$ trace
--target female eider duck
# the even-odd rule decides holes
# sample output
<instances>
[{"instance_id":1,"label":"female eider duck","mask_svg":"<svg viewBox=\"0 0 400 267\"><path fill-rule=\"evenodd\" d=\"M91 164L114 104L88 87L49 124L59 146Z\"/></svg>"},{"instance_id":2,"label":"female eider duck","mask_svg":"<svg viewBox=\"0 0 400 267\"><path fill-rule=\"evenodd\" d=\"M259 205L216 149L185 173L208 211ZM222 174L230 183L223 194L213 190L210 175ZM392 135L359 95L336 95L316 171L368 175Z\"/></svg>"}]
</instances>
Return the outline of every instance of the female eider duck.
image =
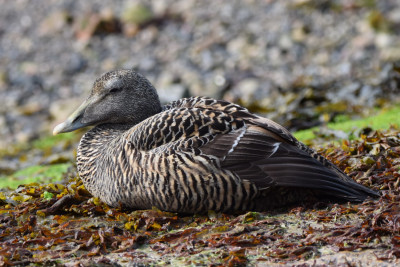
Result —
<instances>
[{"instance_id":1,"label":"female eider duck","mask_svg":"<svg viewBox=\"0 0 400 267\"><path fill-rule=\"evenodd\" d=\"M196 213L211 210L226 212L243 211L263 211L302 202L306 199L363 202L368 196L377 197L377 193L355 182L325 158L297 140L282 126L270 120L251 113L246 109L236 104L204 97L194 97L178 100L162 107L155 88L145 77L132 70L117 70L105 74L95 81L90 95L66 121L55 127L54 134L72 131L87 126L95 126L82 137L77 152L77 168L84 185L91 194L111 206L119 206L135 209L148 209L154 206L162 210L187 213Z\"/></svg>"}]
</instances>

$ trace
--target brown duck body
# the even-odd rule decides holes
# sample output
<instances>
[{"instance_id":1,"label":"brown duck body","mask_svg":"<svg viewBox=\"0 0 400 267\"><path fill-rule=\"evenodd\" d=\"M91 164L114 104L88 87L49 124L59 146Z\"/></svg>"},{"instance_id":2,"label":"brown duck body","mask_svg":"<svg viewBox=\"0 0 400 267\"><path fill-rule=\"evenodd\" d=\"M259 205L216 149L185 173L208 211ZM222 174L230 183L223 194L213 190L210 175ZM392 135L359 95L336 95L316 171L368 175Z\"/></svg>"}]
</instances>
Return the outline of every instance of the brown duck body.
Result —
<instances>
[{"instance_id":1,"label":"brown duck body","mask_svg":"<svg viewBox=\"0 0 400 267\"><path fill-rule=\"evenodd\" d=\"M200 97L182 99L165 106L163 110L137 123L110 123L98 125L83 136L78 148L77 163L79 174L88 190L110 206L122 206L134 209L146 209L154 206L162 210L190 213L214 210L227 212L253 210L262 211L297 203L309 198L320 200L362 201L369 196L378 196L375 192L355 182L323 157L295 139L286 129L272 121L250 113L244 108L228 102Z\"/></svg>"}]
</instances>

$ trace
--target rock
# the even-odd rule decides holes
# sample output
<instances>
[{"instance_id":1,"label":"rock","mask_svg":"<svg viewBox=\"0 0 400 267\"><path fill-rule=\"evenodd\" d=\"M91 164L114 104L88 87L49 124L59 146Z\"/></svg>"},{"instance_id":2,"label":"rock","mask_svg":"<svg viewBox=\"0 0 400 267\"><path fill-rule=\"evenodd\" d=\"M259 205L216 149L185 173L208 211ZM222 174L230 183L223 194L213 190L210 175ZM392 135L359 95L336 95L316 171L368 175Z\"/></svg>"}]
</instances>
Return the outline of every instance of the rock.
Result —
<instances>
[{"instance_id":1,"label":"rock","mask_svg":"<svg viewBox=\"0 0 400 267\"><path fill-rule=\"evenodd\" d=\"M400 59L400 46L398 47L390 47L383 50L381 55L383 60L391 62L399 61ZM398 44L400 41L400 40L398 40Z\"/></svg>"},{"instance_id":2,"label":"rock","mask_svg":"<svg viewBox=\"0 0 400 267\"><path fill-rule=\"evenodd\" d=\"M139 63L138 68L143 71L149 71L155 68L157 61L153 58L149 56L150 57L143 58Z\"/></svg>"},{"instance_id":3,"label":"rock","mask_svg":"<svg viewBox=\"0 0 400 267\"><path fill-rule=\"evenodd\" d=\"M393 40L392 36L388 34L384 33L379 33L377 36L376 34L375 43L379 48L386 48L390 46L392 44Z\"/></svg>"},{"instance_id":4,"label":"rock","mask_svg":"<svg viewBox=\"0 0 400 267\"><path fill-rule=\"evenodd\" d=\"M64 71L67 75L71 75L78 72L82 71L87 65L87 61L84 58L80 53L72 53L68 59L65 66Z\"/></svg>"},{"instance_id":5,"label":"rock","mask_svg":"<svg viewBox=\"0 0 400 267\"><path fill-rule=\"evenodd\" d=\"M163 71L159 76L154 85L157 90L168 87L169 86L174 83L177 79L177 77L173 74L172 73L167 71Z\"/></svg>"},{"instance_id":6,"label":"rock","mask_svg":"<svg viewBox=\"0 0 400 267\"><path fill-rule=\"evenodd\" d=\"M28 103L18 108L18 110L22 115L27 116L31 116L43 110L44 110L44 106L39 102L28 102Z\"/></svg>"},{"instance_id":7,"label":"rock","mask_svg":"<svg viewBox=\"0 0 400 267\"><path fill-rule=\"evenodd\" d=\"M134 24L139 26L144 24L152 19L154 16L153 12L151 11L149 7L142 3L134 3L134 4L127 2L121 17L123 22L125 23Z\"/></svg>"},{"instance_id":8,"label":"rock","mask_svg":"<svg viewBox=\"0 0 400 267\"><path fill-rule=\"evenodd\" d=\"M222 87L226 86L227 82L226 78L222 75L218 74L214 77L214 82L217 86Z\"/></svg>"},{"instance_id":9,"label":"rock","mask_svg":"<svg viewBox=\"0 0 400 267\"><path fill-rule=\"evenodd\" d=\"M158 91L159 96L162 103L168 103L184 97L186 94L187 96L187 91L185 87L183 85L179 84L172 84L166 87L159 88Z\"/></svg>"},{"instance_id":10,"label":"rock","mask_svg":"<svg viewBox=\"0 0 400 267\"><path fill-rule=\"evenodd\" d=\"M391 23L399 25L400 23L400 8L398 7L396 8L395 8L389 11L388 15L387 16Z\"/></svg>"},{"instance_id":11,"label":"rock","mask_svg":"<svg viewBox=\"0 0 400 267\"><path fill-rule=\"evenodd\" d=\"M49 108L49 113L52 120L54 124L53 126L62 122L75 110L84 99L85 95L81 97L72 98L66 99L62 99L55 101L52 102Z\"/></svg>"},{"instance_id":12,"label":"rock","mask_svg":"<svg viewBox=\"0 0 400 267\"><path fill-rule=\"evenodd\" d=\"M0 85L0 114L5 118L6 124L0 131L0 140L10 141L18 129L37 131L29 137L20 137L28 140L44 131L36 127L24 126L26 118L47 130L55 124L54 120L64 120L71 110L63 113L52 104L62 99L83 97L89 91L94 79L104 72L118 68L134 68L146 75L163 93L166 102L182 95L204 95L236 101L240 98L246 104L267 116L283 122L297 118L303 121L298 125L313 125L324 112L316 113L318 107L327 107L326 103L332 100L346 106L345 110L353 112L360 110L360 102L375 107L394 100L398 90L399 79L390 62L399 60L399 40L398 32L400 3L395 0L383 1L373 7L362 4L361 9L343 0L333 4L328 1L297 1L293 4L282 1L196 1L192 0L138 1L122 1L116 4L110 1L72 1L62 0L39 5L31 1L11 1L0 10L1 56ZM315 97L304 98L302 91L312 88ZM47 108L50 104L52 109L50 117ZM74 107L78 106L77 101L69 104Z\"/></svg>"},{"instance_id":13,"label":"rock","mask_svg":"<svg viewBox=\"0 0 400 267\"><path fill-rule=\"evenodd\" d=\"M84 43L88 43L92 36L97 35L109 34L114 33L119 33L122 31L121 24L119 20L115 15L113 11L109 8L103 8L100 13L92 13L79 17L75 25L77 39Z\"/></svg>"},{"instance_id":14,"label":"rock","mask_svg":"<svg viewBox=\"0 0 400 267\"><path fill-rule=\"evenodd\" d=\"M8 73L5 71L0 71L0 91L5 91L6 89L6 87L9 82Z\"/></svg>"},{"instance_id":15,"label":"rock","mask_svg":"<svg viewBox=\"0 0 400 267\"><path fill-rule=\"evenodd\" d=\"M132 37L137 34L141 26L142 26L154 19L154 15L152 11L149 7L142 3L134 3L134 4L127 2L121 17L122 18L124 35L128 37Z\"/></svg>"},{"instance_id":16,"label":"rock","mask_svg":"<svg viewBox=\"0 0 400 267\"><path fill-rule=\"evenodd\" d=\"M66 10L55 10L55 11L49 14L45 17L44 17L39 26L39 27L38 31L40 35L45 36L49 36L61 33L73 20L73 18L70 13Z\"/></svg>"},{"instance_id":17,"label":"rock","mask_svg":"<svg viewBox=\"0 0 400 267\"><path fill-rule=\"evenodd\" d=\"M307 36L307 34L309 31L308 27L307 27L300 22L299 22L295 24L291 32L291 39L296 42L303 42L306 40Z\"/></svg>"},{"instance_id":18,"label":"rock","mask_svg":"<svg viewBox=\"0 0 400 267\"><path fill-rule=\"evenodd\" d=\"M234 86L233 91L234 91L237 98L241 99L245 105L249 105L256 100L255 95L256 97L257 90L260 90L259 80L255 78L248 78L241 81Z\"/></svg>"}]
</instances>

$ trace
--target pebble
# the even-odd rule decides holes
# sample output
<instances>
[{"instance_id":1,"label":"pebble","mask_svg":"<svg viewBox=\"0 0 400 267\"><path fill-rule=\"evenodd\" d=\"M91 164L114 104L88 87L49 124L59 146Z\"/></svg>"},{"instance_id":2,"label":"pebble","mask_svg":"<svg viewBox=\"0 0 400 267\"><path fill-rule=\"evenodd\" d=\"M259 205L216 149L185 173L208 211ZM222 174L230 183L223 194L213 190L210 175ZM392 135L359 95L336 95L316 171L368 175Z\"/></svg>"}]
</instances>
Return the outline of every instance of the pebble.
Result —
<instances>
[{"instance_id":1,"label":"pebble","mask_svg":"<svg viewBox=\"0 0 400 267\"><path fill-rule=\"evenodd\" d=\"M258 98L254 97L256 96L257 90L260 90L260 87L259 80L255 78L246 78L241 81L235 85L234 89L233 87L233 92L242 100L244 104L251 104L251 102Z\"/></svg>"},{"instance_id":2,"label":"pebble","mask_svg":"<svg viewBox=\"0 0 400 267\"><path fill-rule=\"evenodd\" d=\"M158 93L160 98L161 103L168 103L184 97L186 95L187 89L181 84L171 84L171 85L161 88L158 89Z\"/></svg>"},{"instance_id":3,"label":"pebble","mask_svg":"<svg viewBox=\"0 0 400 267\"><path fill-rule=\"evenodd\" d=\"M133 4L126 0L104 0L86 1L50 0L43 4L22 0L8 2L0 11L0 61L0 141L0 150L15 142L28 141L40 136L58 121L64 119L78 100L87 94L95 78L107 71L118 68L134 68L149 78L159 90L163 102L189 95L202 95L238 101L250 106L267 104L260 107L264 115L281 123L297 118L300 124L314 125L307 120L320 116L310 116L311 111L329 101L337 102L346 101L352 105L366 104L365 108L376 106L378 98L394 102L399 79L393 62L400 61L400 36L396 27L400 20L400 2L396 0L381 1L376 7L350 8L346 0L335 1L335 8L344 12L332 11L311 1L269 1L235 0L231 1L193 0L137 1ZM307 99L302 92L311 87L316 98ZM72 98L65 111L58 104ZM391 30L383 31L386 26Z\"/></svg>"}]
</instances>

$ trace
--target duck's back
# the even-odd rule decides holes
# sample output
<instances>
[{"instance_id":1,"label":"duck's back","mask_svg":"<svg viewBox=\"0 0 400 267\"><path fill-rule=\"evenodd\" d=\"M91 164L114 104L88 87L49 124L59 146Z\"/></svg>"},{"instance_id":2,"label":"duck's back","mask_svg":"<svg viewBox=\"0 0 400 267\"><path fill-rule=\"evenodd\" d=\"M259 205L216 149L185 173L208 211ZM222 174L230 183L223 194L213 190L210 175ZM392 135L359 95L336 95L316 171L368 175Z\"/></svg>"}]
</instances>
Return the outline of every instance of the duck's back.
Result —
<instances>
[{"instance_id":1,"label":"duck's back","mask_svg":"<svg viewBox=\"0 0 400 267\"><path fill-rule=\"evenodd\" d=\"M310 196L362 202L367 196L377 195L373 191L356 183L324 158L295 139L286 129L270 120L251 114L244 108L231 103L207 98L194 97L177 101L165 106L163 111L143 121L127 130L114 125L106 125L95 127L83 137L78 150L78 170L85 184L92 193L110 205L115 206L121 205L133 208L148 208L155 206L163 210L182 212L201 212L209 210L227 211L246 210L265 210L299 202Z\"/></svg>"}]
</instances>

